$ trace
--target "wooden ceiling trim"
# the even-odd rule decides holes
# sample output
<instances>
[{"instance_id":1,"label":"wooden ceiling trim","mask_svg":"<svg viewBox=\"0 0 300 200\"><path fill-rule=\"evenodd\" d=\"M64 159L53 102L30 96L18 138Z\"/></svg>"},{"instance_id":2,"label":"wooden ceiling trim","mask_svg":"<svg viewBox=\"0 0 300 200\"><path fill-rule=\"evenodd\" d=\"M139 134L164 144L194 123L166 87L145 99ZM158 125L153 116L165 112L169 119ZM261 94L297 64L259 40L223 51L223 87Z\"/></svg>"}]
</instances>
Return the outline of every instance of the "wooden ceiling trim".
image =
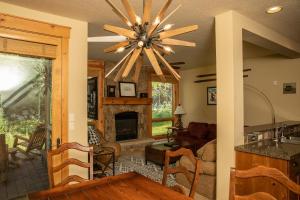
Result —
<instances>
[{"instance_id":1,"label":"wooden ceiling trim","mask_svg":"<svg viewBox=\"0 0 300 200\"><path fill-rule=\"evenodd\" d=\"M50 36L68 38L70 37L70 30L71 28L69 27L47 23L35 20L27 19L20 17L10 15L2 13L0 13L0 27L3 27L11 29L20 30L28 32L41 34Z\"/></svg>"}]
</instances>

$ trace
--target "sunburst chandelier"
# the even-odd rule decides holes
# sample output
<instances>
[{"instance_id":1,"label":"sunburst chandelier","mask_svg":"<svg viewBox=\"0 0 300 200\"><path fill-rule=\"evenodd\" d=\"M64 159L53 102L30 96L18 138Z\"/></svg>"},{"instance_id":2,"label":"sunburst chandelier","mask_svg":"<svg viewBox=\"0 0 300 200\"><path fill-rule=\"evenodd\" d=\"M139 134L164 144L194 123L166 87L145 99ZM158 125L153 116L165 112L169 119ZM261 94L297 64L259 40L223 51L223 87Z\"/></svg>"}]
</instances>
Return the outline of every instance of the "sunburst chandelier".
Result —
<instances>
[{"instance_id":1,"label":"sunburst chandelier","mask_svg":"<svg viewBox=\"0 0 300 200\"><path fill-rule=\"evenodd\" d=\"M199 26L195 25L189 26L176 29L172 29L175 24L166 24L163 26L167 19L171 17L181 6L180 4L166 16L166 13L173 0L167 0L156 16L155 16L151 22L151 16L152 0L143 0L143 17L138 16L128 0L121 0L122 3L128 15L128 17L118 8L115 5L111 0L105 0L111 6L113 11L125 22L129 29L119 27L110 25L104 25L104 29L107 31L118 34L120 36L95 37L89 38L89 42L118 42L117 44L105 49L104 52L108 53L112 52L121 53L128 49L130 51L106 74L106 78L119 68L118 72L113 81L117 81L122 78L125 78L129 75L135 63L135 71L132 79L137 83L143 64L143 55L147 56L155 72L160 79L165 82L165 77L162 69L160 63L165 66L172 75L178 80L182 77L177 72L167 61L164 57L164 55L174 54L173 49L169 46L178 46L195 47L196 43L170 38L176 36L197 30Z\"/></svg>"}]
</instances>

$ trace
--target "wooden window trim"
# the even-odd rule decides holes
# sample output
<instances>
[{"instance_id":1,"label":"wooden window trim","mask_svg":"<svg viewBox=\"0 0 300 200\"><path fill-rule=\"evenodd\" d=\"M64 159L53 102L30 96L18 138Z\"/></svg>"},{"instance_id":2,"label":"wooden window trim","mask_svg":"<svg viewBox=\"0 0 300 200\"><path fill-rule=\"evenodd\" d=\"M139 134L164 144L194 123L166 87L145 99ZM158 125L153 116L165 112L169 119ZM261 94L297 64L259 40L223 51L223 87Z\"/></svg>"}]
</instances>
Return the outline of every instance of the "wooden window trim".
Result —
<instances>
[{"instance_id":1,"label":"wooden window trim","mask_svg":"<svg viewBox=\"0 0 300 200\"><path fill-rule=\"evenodd\" d=\"M47 35L52 37L63 38L69 38L70 36L70 27L58 25L50 23L40 21L31 19L27 19L22 17L15 16L3 13L0 13L0 26L4 28L8 28L8 29L12 28L16 30L20 30L25 31L31 33L42 35Z\"/></svg>"},{"instance_id":2,"label":"wooden window trim","mask_svg":"<svg viewBox=\"0 0 300 200\"><path fill-rule=\"evenodd\" d=\"M104 81L105 77L104 72L104 62L101 60L89 60L88 63L88 76L95 77L99 78L98 79L98 120L92 120L91 123L104 134L104 115L103 106L104 88Z\"/></svg>"},{"instance_id":3,"label":"wooden window trim","mask_svg":"<svg viewBox=\"0 0 300 200\"><path fill-rule=\"evenodd\" d=\"M175 117L171 117L173 118L156 118L152 119L152 122L161 122L170 121L174 121L175 119Z\"/></svg>"},{"instance_id":4,"label":"wooden window trim","mask_svg":"<svg viewBox=\"0 0 300 200\"><path fill-rule=\"evenodd\" d=\"M172 111L173 117L169 118L162 118L152 119L152 103L149 107L148 105L148 118L149 122L147 127L148 129L148 137L150 137L156 139L160 139L168 137L165 135L167 134L154 136L152 134L152 123L155 122L172 121L173 123L175 122L175 118L174 114L173 114L179 102L179 81L178 81L170 75L165 75L167 82L173 84L173 97L175 98L173 101ZM152 96L152 82L154 81L161 82L158 76L154 74L151 74L150 78L148 80L148 94L151 98Z\"/></svg>"}]
</instances>

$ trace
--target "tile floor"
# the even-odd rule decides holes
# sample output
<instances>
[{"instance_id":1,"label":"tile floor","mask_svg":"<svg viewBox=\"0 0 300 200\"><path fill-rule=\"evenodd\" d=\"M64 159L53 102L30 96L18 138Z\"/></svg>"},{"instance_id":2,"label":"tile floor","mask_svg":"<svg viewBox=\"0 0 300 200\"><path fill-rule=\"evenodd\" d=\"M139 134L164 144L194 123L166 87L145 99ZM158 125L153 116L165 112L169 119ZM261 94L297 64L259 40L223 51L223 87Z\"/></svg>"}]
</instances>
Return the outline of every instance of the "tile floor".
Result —
<instances>
[{"instance_id":1,"label":"tile floor","mask_svg":"<svg viewBox=\"0 0 300 200\"><path fill-rule=\"evenodd\" d=\"M20 167L16 168L10 168L8 176L8 180L7 183L0 183L0 199L2 200L23 199L24 195L29 194L27 193L43 190L48 188L48 177L46 165L39 157L35 159L30 161L22 161Z\"/></svg>"}]
</instances>

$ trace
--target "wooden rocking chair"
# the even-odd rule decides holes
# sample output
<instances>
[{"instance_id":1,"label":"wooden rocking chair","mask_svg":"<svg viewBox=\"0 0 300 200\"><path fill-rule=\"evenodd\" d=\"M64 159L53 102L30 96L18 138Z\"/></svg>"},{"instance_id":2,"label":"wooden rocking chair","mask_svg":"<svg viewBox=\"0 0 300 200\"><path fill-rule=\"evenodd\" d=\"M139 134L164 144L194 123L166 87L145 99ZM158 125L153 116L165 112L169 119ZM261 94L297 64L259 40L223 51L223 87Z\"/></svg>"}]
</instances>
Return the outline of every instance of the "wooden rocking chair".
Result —
<instances>
[{"instance_id":1,"label":"wooden rocking chair","mask_svg":"<svg viewBox=\"0 0 300 200\"><path fill-rule=\"evenodd\" d=\"M33 159L36 155L40 156L44 145L45 145L46 139L46 129L44 125L39 125L34 132L30 137L31 138L27 138L17 135L15 137L13 148L14 148L18 151L15 152L18 153L18 152L23 154L29 159ZM11 155L14 157L15 157L15 155Z\"/></svg>"}]
</instances>

